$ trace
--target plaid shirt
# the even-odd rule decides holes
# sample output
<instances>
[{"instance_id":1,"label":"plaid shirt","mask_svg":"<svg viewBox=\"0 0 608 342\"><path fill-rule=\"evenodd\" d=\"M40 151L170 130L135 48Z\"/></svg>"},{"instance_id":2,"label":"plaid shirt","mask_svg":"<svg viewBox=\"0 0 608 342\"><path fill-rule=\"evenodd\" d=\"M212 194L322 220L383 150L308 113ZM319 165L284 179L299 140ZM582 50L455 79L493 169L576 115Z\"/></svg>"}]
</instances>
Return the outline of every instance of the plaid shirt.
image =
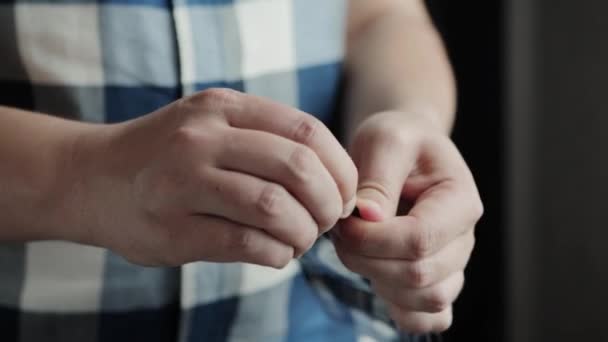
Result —
<instances>
[{"instance_id":1,"label":"plaid shirt","mask_svg":"<svg viewBox=\"0 0 608 342\"><path fill-rule=\"evenodd\" d=\"M0 0L0 104L91 122L118 122L146 114L183 96L211 87L227 87L267 97L314 114L328 124L332 118L341 77L346 4L343 0ZM49 241L20 244L0 244L0 341L277 341L421 341L426 339L397 334L364 280L345 269L338 260L331 242L322 238L309 253L280 270L245 264L192 263L179 268L149 268L137 266L106 250L64 242Z\"/></svg>"}]
</instances>

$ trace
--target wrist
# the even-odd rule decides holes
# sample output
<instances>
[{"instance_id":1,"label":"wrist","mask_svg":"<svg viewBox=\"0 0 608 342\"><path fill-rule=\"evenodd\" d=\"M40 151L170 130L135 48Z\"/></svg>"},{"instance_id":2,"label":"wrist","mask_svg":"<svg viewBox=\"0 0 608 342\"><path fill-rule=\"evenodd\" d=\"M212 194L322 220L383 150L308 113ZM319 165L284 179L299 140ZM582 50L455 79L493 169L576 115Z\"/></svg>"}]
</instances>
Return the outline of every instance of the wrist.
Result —
<instances>
[{"instance_id":1,"label":"wrist","mask_svg":"<svg viewBox=\"0 0 608 342\"><path fill-rule=\"evenodd\" d=\"M107 146L109 133L112 129L109 125L75 123L66 133L58 143L56 148L57 154L54 176L48 193L50 197L43 199L47 206L44 210L48 213L48 227L53 239L63 240L87 244L98 245L94 232L98 223L96 197L101 197L102 188L96 185L103 179L104 171L104 163L109 157Z\"/></svg>"}]
</instances>

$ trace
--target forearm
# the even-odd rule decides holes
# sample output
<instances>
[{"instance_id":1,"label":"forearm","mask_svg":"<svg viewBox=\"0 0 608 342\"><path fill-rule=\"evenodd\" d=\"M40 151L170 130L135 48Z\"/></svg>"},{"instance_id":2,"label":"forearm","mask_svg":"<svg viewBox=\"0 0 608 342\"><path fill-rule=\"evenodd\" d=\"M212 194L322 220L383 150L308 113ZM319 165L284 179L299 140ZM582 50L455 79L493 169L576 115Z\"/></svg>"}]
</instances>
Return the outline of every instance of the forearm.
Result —
<instances>
[{"instance_id":1,"label":"forearm","mask_svg":"<svg viewBox=\"0 0 608 342\"><path fill-rule=\"evenodd\" d=\"M351 8L346 66L347 72L346 132L350 136L361 121L371 114L384 111L398 111L426 116L447 132L451 130L455 109L455 87L451 69L441 41L422 3L417 1L379 1L392 4L386 6L368 19L363 19L363 12L370 12L371 3L364 0L351 0Z\"/></svg>"},{"instance_id":2,"label":"forearm","mask_svg":"<svg viewBox=\"0 0 608 342\"><path fill-rule=\"evenodd\" d=\"M67 209L66 196L71 193L78 178L72 161L74 157L73 147L79 136L91 128L85 124L0 106L0 241L25 241L45 239L60 239L66 235L61 223L59 223L61 216L68 223L73 215Z\"/></svg>"}]
</instances>

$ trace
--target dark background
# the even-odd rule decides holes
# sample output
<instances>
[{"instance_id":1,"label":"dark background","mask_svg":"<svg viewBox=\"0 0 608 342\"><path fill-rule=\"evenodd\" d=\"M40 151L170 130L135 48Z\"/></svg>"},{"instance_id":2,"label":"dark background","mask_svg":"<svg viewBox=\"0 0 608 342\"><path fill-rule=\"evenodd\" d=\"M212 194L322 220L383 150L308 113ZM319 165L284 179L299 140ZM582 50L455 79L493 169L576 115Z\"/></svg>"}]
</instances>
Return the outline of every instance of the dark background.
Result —
<instances>
[{"instance_id":1,"label":"dark background","mask_svg":"<svg viewBox=\"0 0 608 342\"><path fill-rule=\"evenodd\" d=\"M463 292L456 304L454 326L444 335L447 341L536 342L608 341L608 18L608 1L536 0L502 0L478 1L428 0L429 7L444 38L458 79L459 93L458 117L453 136L475 175L487 211L477 229L477 244L467 271L467 281Z\"/></svg>"},{"instance_id":2,"label":"dark background","mask_svg":"<svg viewBox=\"0 0 608 342\"><path fill-rule=\"evenodd\" d=\"M455 71L459 90L457 121L453 133L454 139L475 175L485 208L485 213L476 230L477 243L467 270L466 285L455 306L453 327L443 336L446 341L504 341L505 301L504 293L505 277L503 199L503 126L503 93L501 76L503 71L503 14L502 1L477 1L427 0L428 6L443 37Z\"/></svg>"}]
</instances>

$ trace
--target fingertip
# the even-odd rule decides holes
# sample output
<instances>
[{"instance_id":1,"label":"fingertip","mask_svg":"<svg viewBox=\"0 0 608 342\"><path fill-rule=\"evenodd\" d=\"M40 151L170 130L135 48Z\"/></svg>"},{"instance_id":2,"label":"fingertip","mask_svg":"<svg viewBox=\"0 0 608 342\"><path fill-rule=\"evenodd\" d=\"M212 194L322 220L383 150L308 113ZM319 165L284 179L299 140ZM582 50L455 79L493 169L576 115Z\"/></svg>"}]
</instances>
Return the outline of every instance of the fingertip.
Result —
<instances>
[{"instance_id":1,"label":"fingertip","mask_svg":"<svg viewBox=\"0 0 608 342\"><path fill-rule=\"evenodd\" d=\"M362 198L358 198L356 205L357 210L361 218L368 221L377 222L383 221L384 217L382 210L379 204L371 200L366 199Z\"/></svg>"},{"instance_id":2,"label":"fingertip","mask_svg":"<svg viewBox=\"0 0 608 342\"><path fill-rule=\"evenodd\" d=\"M282 255L279 255L267 264L269 266L276 269L282 269L286 267L295 257L295 249L292 247L286 247L284 251L286 252Z\"/></svg>"},{"instance_id":3,"label":"fingertip","mask_svg":"<svg viewBox=\"0 0 608 342\"><path fill-rule=\"evenodd\" d=\"M353 196L353 198L347 202L344 206L344 208L341 217L343 219L348 217L352 214L356 207L357 201L357 200L356 196Z\"/></svg>"},{"instance_id":4,"label":"fingertip","mask_svg":"<svg viewBox=\"0 0 608 342\"><path fill-rule=\"evenodd\" d=\"M306 250L300 249L295 250L294 248L293 253L293 258L296 259L300 259L306 252Z\"/></svg>"}]
</instances>

